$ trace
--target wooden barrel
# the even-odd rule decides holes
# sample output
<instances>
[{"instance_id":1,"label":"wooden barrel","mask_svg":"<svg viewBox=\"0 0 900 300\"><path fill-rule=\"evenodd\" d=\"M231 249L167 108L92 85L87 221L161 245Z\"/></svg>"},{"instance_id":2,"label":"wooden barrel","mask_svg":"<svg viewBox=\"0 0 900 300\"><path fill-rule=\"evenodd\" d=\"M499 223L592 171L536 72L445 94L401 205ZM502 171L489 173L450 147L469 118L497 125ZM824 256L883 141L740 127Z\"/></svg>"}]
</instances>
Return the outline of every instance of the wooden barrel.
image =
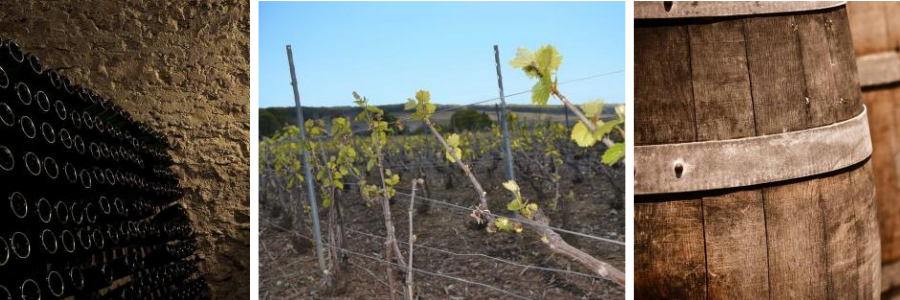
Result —
<instances>
[{"instance_id":1,"label":"wooden barrel","mask_svg":"<svg viewBox=\"0 0 900 300\"><path fill-rule=\"evenodd\" d=\"M865 121L846 7L841 3L808 2L775 4L764 2L722 3L668 2L635 2L634 84L635 88L635 171L634 282L636 299L674 298L679 299L872 299L880 296L880 252L872 166L868 154L850 164L831 163L843 157L809 139L815 131L820 139L839 142L852 136L821 136L853 119ZM673 161L674 173L658 172L659 157L717 157L737 153L742 161L756 161L766 169L757 169L754 164L728 165L728 160L712 166L703 161ZM788 136L794 136L786 148L759 148L761 141L783 140ZM691 185L699 189L679 188L680 182L692 180L691 175L708 181ZM863 141L839 150L871 147L867 133ZM685 149L700 149L701 153L676 153ZM788 156L813 165L807 168ZM801 176L801 169L818 170Z\"/></svg>"},{"instance_id":2,"label":"wooden barrel","mask_svg":"<svg viewBox=\"0 0 900 300\"><path fill-rule=\"evenodd\" d=\"M900 287L900 55L897 51L900 47L900 2L852 2L847 5L854 47L858 62L863 101L869 109L869 120L874 149L872 159L876 185L876 193L882 252L882 290L886 291Z\"/></svg>"}]
</instances>

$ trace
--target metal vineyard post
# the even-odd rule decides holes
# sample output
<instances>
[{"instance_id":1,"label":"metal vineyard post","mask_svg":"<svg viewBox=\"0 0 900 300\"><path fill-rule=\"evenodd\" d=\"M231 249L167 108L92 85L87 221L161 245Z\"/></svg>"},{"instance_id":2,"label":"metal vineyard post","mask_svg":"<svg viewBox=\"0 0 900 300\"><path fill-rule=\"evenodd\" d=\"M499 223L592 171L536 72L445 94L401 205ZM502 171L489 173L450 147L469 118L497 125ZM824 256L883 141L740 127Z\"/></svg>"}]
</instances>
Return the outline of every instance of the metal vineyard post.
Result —
<instances>
[{"instance_id":1,"label":"metal vineyard post","mask_svg":"<svg viewBox=\"0 0 900 300\"><path fill-rule=\"evenodd\" d=\"M323 273L326 271L320 230L319 226L318 211L317 207L313 177L309 168L309 155L305 148L302 152L304 174L307 185L307 192L311 210L312 226L314 237L317 257L319 266ZM297 83L292 55L292 50L290 45L286 45L286 49L290 68L291 78L291 83L293 90L296 109L297 122L300 130L300 140L306 143L306 134L299 93ZM300 212L303 208L298 208Z\"/></svg>"}]
</instances>

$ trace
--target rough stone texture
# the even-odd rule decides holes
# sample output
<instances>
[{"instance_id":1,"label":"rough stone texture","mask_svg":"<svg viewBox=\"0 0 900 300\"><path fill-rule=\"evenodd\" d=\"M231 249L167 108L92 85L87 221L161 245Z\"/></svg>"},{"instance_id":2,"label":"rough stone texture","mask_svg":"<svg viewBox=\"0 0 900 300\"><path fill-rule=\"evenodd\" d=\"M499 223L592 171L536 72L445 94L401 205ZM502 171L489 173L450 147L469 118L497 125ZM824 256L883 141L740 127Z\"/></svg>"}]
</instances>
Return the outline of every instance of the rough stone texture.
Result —
<instances>
[{"instance_id":1,"label":"rough stone texture","mask_svg":"<svg viewBox=\"0 0 900 300\"><path fill-rule=\"evenodd\" d=\"M249 299L249 250L250 246L249 187L249 0L146 1L16 1L5 3L0 11L0 37L16 39L25 51L34 53L49 67L65 69L60 72L80 84L114 100L141 121L166 134L176 148L170 152L177 163L173 168L180 177L187 196L183 200L191 212L194 225L200 235L199 240L204 261L202 268L213 290L214 297L220 299Z\"/></svg>"}]
</instances>

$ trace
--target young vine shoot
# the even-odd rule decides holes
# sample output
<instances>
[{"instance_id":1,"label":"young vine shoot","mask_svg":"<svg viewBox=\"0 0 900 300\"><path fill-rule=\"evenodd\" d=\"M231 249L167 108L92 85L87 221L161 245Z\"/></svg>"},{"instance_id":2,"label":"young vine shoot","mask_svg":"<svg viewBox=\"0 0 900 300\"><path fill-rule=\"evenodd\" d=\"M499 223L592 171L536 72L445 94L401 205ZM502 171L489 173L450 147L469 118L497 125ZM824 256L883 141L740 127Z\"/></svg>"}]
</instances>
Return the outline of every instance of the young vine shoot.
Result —
<instances>
[{"instance_id":1,"label":"young vine shoot","mask_svg":"<svg viewBox=\"0 0 900 300\"><path fill-rule=\"evenodd\" d=\"M370 104L367 98L352 92L353 102L362 111L353 118L311 119L303 121L308 137L300 139L298 126L288 126L260 143L261 188L267 195L261 199L263 206L276 207L290 222L280 226L302 232L308 229L307 214L315 213L325 216L323 245L327 248L328 267L320 274L327 289L336 290L347 261L345 212L354 202L375 211L380 207L380 218L385 234L380 258L390 263L386 264L389 297L414 299L413 275L417 270L412 261L416 232L429 231L421 223L413 230L413 214L410 206L408 249L399 245L408 243L398 238L391 207L398 200L411 205L415 201L416 219L451 214L454 207L434 205L433 198L436 182L444 182L444 189L459 189L457 203L467 210L458 220L460 224L486 235L511 235L533 240L535 245L567 259L592 276L607 279L621 286L625 285L625 275L621 270L567 242L560 231L570 220L566 205L585 195L577 195L572 192L580 185L591 185L604 180L615 182L609 170L624 158L625 115L623 106L616 106L613 113L604 115L605 104L599 98L577 106L559 90L557 73L564 59L554 46L546 45L534 51L520 47L509 64L535 81L531 91L531 104L542 107L555 98L577 119L573 126L550 122L523 122L513 113L505 114L517 176L515 180L507 180L503 173L504 137L499 124L492 124L487 130L454 132L441 128L433 118L437 109L428 90L416 91L403 108L411 113L409 117L388 121L383 110ZM312 212L302 195L306 180L314 180L320 211ZM304 178L302 152L309 154L313 178ZM489 197L489 193L507 200L500 205ZM560 219L550 220L550 212ZM407 276L405 284L398 276Z\"/></svg>"}]
</instances>

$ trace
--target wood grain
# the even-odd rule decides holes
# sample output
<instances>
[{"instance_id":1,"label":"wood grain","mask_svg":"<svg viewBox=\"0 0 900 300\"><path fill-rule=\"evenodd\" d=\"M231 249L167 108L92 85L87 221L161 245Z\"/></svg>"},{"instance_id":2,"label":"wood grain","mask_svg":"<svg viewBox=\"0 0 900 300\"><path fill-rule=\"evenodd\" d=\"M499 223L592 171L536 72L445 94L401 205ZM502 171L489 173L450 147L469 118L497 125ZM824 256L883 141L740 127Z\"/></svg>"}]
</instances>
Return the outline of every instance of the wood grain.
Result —
<instances>
[{"instance_id":1,"label":"wood grain","mask_svg":"<svg viewBox=\"0 0 900 300\"><path fill-rule=\"evenodd\" d=\"M850 20L850 28L852 28L852 39L856 53L860 55L881 52L889 48L888 44L887 19L884 2L874 1L855 1L848 4L848 13Z\"/></svg>"},{"instance_id":2,"label":"wood grain","mask_svg":"<svg viewBox=\"0 0 900 300\"><path fill-rule=\"evenodd\" d=\"M765 199L769 260L769 275L771 286L771 299L799 299L824 299L827 293L826 260L824 245L825 237L822 212L818 202L818 182L813 180L766 188L763 193Z\"/></svg>"},{"instance_id":3,"label":"wood grain","mask_svg":"<svg viewBox=\"0 0 900 300\"><path fill-rule=\"evenodd\" d=\"M777 16L746 19L746 29L748 43L749 69L752 82L752 92L754 100L757 135L762 135L802 130L810 127L810 112L806 97L808 93L805 82L800 45L794 16Z\"/></svg>"},{"instance_id":4,"label":"wood grain","mask_svg":"<svg viewBox=\"0 0 900 300\"><path fill-rule=\"evenodd\" d=\"M877 167L874 168L877 190L877 199L880 204L878 215L882 248L882 261L891 262L900 258L900 211L892 204L897 202L898 192L900 192L900 177L898 177L898 163L898 154L900 134L896 115L898 111L895 97L900 96L894 89L877 89L865 92L863 96L864 101L871 111L869 118L870 127L873 143L872 163Z\"/></svg>"},{"instance_id":5,"label":"wood grain","mask_svg":"<svg viewBox=\"0 0 900 300\"><path fill-rule=\"evenodd\" d=\"M900 50L900 18L896 17L900 15L900 2L894 1L888 1L886 2L881 2L885 4L885 11L888 42L887 44L888 50L892 50L896 51Z\"/></svg>"},{"instance_id":6,"label":"wood grain","mask_svg":"<svg viewBox=\"0 0 900 300\"><path fill-rule=\"evenodd\" d=\"M862 100L870 109L869 117L870 129L873 141L872 167L874 171L874 183L876 187L878 229L881 250L880 259L874 266L868 261L861 261L863 268L870 269L877 268L882 264L889 266L895 265L900 259L900 210L896 209L900 201L900 147L900 103L900 87L896 82L881 82L863 91ZM900 20L897 16L900 12L900 3L892 2L851 2L848 6L850 28L852 32L856 56L879 57L890 56L900 49ZM895 272L884 272L880 281L886 285L880 288L866 286L865 289L875 289L874 294L878 295L882 290L888 292L893 288L900 287L900 276ZM869 234L868 229L860 228L859 234ZM859 251L876 251L868 247ZM883 65L874 65L875 69L886 67ZM873 69L859 71L870 74ZM869 295L865 291L860 295Z\"/></svg>"},{"instance_id":7,"label":"wood grain","mask_svg":"<svg viewBox=\"0 0 900 300\"><path fill-rule=\"evenodd\" d=\"M740 138L756 135L754 124L753 103L750 86L750 78L747 69L747 50L744 34L744 21L739 19L707 24L698 24L689 26L694 103L698 122L697 131L698 141ZM768 297L767 253L762 195L759 190L745 190L704 197L702 203L708 278L708 294L710 299L757 299Z\"/></svg>"},{"instance_id":8,"label":"wood grain","mask_svg":"<svg viewBox=\"0 0 900 300\"><path fill-rule=\"evenodd\" d=\"M750 79L747 70L746 44L744 38L743 20L733 20L708 24L691 25L689 31L691 55L693 98L697 119L704 121L697 123L697 141L719 140L754 136L753 103L750 91Z\"/></svg>"},{"instance_id":9,"label":"wood grain","mask_svg":"<svg viewBox=\"0 0 900 300\"><path fill-rule=\"evenodd\" d=\"M858 270L860 274L859 281L859 299L869 298L873 299L878 298L882 290L880 286L881 264L880 260L881 256L877 217L878 211L875 196L874 175L871 161L857 170L850 172L850 184L857 189L854 195L862 201L856 206L857 210L858 222L862 226L857 226L857 236L862 239L856 245L860 248L857 252L859 264Z\"/></svg>"},{"instance_id":10,"label":"wood grain","mask_svg":"<svg viewBox=\"0 0 900 300\"><path fill-rule=\"evenodd\" d=\"M853 1L848 3L848 7L849 25L852 30L852 38L855 51L857 55L861 55L877 53L888 51L896 51L900 46L900 18L897 17L900 12L900 3L893 1Z\"/></svg>"},{"instance_id":11,"label":"wood grain","mask_svg":"<svg viewBox=\"0 0 900 300\"><path fill-rule=\"evenodd\" d=\"M766 229L762 195L759 190L746 190L703 198L708 272L708 290L710 299L761 299L769 296L768 260L766 238Z\"/></svg>"},{"instance_id":12,"label":"wood grain","mask_svg":"<svg viewBox=\"0 0 900 300\"><path fill-rule=\"evenodd\" d=\"M666 19L726 17L771 15L776 14L801 13L827 9L845 5L839 1L635 1L634 6L634 18L639 19Z\"/></svg>"},{"instance_id":13,"label":"wood grain","mask_svg":"<svg viewBox=\"0 0 900 300\"><path fill-rule=\"evenodd\" d=\"M878 158L827 174L792 181L734 189L685 194L637 196L635 207L635 299L679 298L748 299L838 299L878 297L880 284L879 243L871 166ZM636 146L727 139L774 134L823 126L849 119L863 111L847 11L840 8L815 12L721 19L672 20L637 23L635 27Z\"/></svg>"},{"instance_id":14,"label":"wood grain","mask_svg":"<svg viewBox=\"0 0 900 300\"><path fill-rule=\"evenodd\" d=\"M637 298L654 299L665 298L688 299L706 299L706 264L705 260L701 200L686 198L672 199L665 197L644 197L641 204L635 204L635 222L636 226L635 251L635 294ZM648 38L635 42L635 63L646 67L647 72L635 72L635 83L648 88L635 90L636 108L646 112L636 121L635 143L644 145L696 141L695 117L690 65L690 38L687 26L646 27L636 26L635 33Z\"/></svg>"},{"instance_id":15,"label":"wood grain","mask_svg":"<svg viewBox=\"0 0 900 300\"><path fill-rule=\"evenodd\" d=\"M834 63L829 45L827 24L824 16L820 14L807 14L794 17L796 23L801 55L801 63L803 67L803 75L809 103L811 127L818 127L834 123L844 117L839 114L840 109L835 109L843 104L837 89L836 79L834 75L837 70L832 68ZM830 70L830 72L821 72L821 70Z\"/></svg>"},{"instance_id":16,"label":"wood grain","mask_svg":"<svg viewBox=\"0 0 900 300\"><path fill-rule=\"evenodd\" d=\"M634 73L635 85L643 87L635 90L635 109L641 111L641 117L635 120L635 144L640 145L685 142L695 141L696 137L692 96L688 35L686 26L644 27L635 26L635 35L643 37L635 40L635 65L641 65L642 71Z\"/></svg>"},{"instance_id":17,"label":"wood grain","mask_svg":"<svg viewBox=\"0 0 900 300\"><path fill-rule=\"evenodd\" d=\"M824 24L829 33L828 39L831 56L832 66L830 73L833 74L840 105L836 106L839 120L847 119L857 115L862 111L861 92L859 84L858 74L849 25L849 21L846 13L846 9L828 11L823 13L825 24Z\"/></svg>"},{"instance_id":18,"label":"wood grain","mask_svg":"<svg viewBox=\"0 0 900 300\"><path fill-rule=\"evenodd\" d=\"M858 245L865 242L866 234L859 235L861 227L864 227L858 215L858 211L846 209L846 197L851 196L856 196L857 187L851 185L850 174L846 173L841 173L826 177L820 180L819 203L823 217L823 227L825 239L825 250L828 281L828 295L833 298L844 298L860 295L859 279L862 274L859 270L860 264L858 260ZM859 202L863 203L871 201L867 199Z\"/></svg>"},{"instance_id":19,"label":"wood grain","mask_svg":"<svg viewBox=\"0 0 900 300\"><path fill-rule=\"evenodd\" d=\"M654 203L635 203L635 299L706 299L706 270L704 252L704 243L700 200L665 199L669 201Z\"/></svg>"}]
</instances>

